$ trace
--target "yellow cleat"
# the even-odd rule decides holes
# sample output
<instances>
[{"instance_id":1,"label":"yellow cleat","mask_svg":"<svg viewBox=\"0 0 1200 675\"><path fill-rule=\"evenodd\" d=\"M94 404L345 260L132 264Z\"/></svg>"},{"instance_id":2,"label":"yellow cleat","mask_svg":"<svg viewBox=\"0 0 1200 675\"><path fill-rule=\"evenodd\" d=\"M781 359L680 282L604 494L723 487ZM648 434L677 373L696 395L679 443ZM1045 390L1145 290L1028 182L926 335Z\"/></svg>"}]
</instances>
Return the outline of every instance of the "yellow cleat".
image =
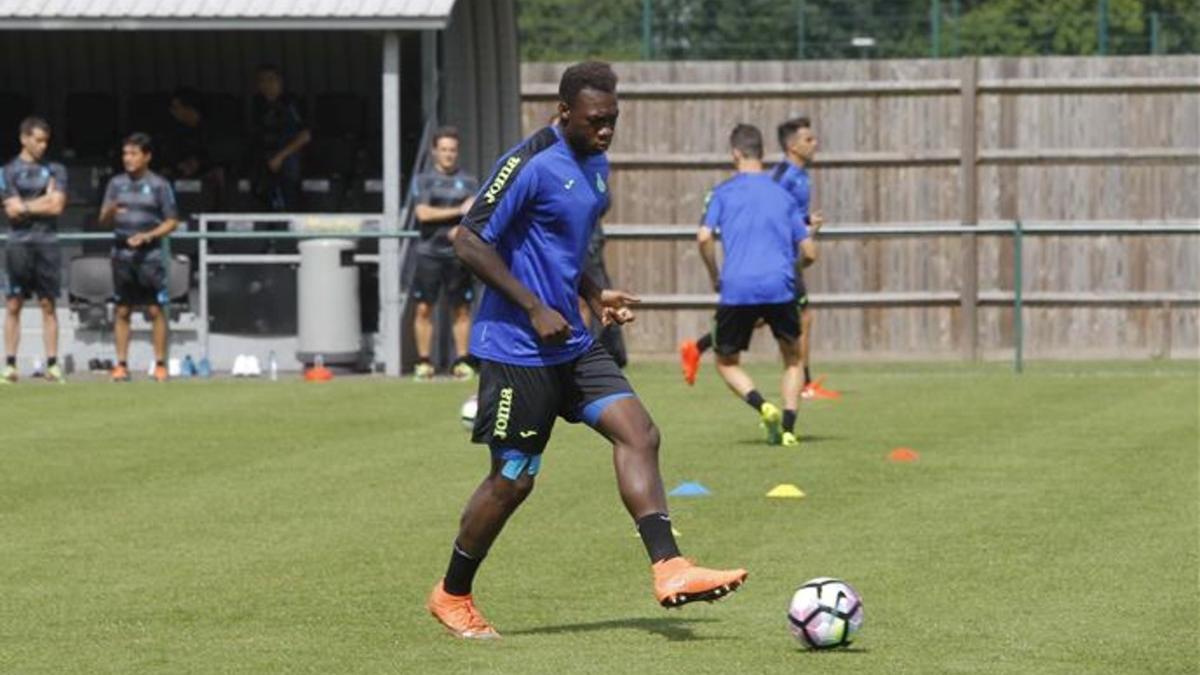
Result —
<instances>
[{"instance_id":1,"label":"yellow cleat","mask_svg":"<svg viewBox=\"0 0 1200 675\"><path fill-rule=\"evenodd\" d=\"M794 447L800 445L800 438L795 433L786 431L782 433L781 441L781 445L785 447Z\"/></svg>"},{"instance_id":2,"label":"yellow cleat","mask_svg":"<svg viewBox=\"0 0 1200 675\"><path fill-rule=\"evenodd\" d=\"M762 405L760 413L761 422L760 426L765 432L767 443L771 445L779 445L782 440L782 413L780 409L771 403L767 402Z\"/></svg>"}]
</instances>

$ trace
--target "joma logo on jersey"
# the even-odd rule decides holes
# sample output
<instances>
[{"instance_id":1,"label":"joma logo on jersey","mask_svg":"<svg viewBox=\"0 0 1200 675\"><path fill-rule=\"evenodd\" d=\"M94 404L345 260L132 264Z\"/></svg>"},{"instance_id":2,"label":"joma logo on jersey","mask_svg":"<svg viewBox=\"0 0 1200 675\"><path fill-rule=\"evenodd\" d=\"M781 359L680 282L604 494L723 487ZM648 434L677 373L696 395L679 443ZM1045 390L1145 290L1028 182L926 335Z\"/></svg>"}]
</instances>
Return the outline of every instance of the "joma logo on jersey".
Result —
<instances>
[{"instance_id":1,"label":"joma logo on jersey","mask_svg":"<svg viewBox=\"0 0 1200 675\"><path fill-rule=\"evenodd\" d=\"M514 392L511 387L507 387L500 390L500 398L497 409L496 420L494 426L493 437L506 440Z\"/></svg>"},{"instance_id":2,"label":"joma logo on jersey","mask_svg":"<svg viewBox=\"0 0 1200 675\"><path fill-rule=\"evenodd\" d=\"M485 199L488 204L494 204L498 195L521 161L520 157L514 156L509 158L501 168L485 194Z\"/></svg>"}]
</instances>

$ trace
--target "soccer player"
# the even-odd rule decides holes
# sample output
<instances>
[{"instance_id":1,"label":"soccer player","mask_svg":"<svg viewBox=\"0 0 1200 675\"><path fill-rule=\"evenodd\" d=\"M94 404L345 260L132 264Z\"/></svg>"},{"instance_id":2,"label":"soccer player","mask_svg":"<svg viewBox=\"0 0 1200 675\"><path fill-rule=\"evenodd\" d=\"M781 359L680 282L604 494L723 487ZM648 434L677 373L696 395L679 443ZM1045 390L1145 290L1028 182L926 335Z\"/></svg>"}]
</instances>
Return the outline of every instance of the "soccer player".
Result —
<instances>
[{"instance_id":1,"label":"soccer player","mask_svg":"<svg viewBox=\"0 0 1200 675\"><path fill-rule=\"evenodd\" d=\"M43 118L29 117L21 122L19 129L20 154L0 170L0 192L11 229L6 251L6 263L9 279L6 307L5 334L6 362L0 377L0 384L15 383L18 378L16 362L20 336L20 317L24 301L36 294L42 310L43 342L47 363L45 379L64 383L64 375L57 360L58 326L56 315L56 299L60 293L61 252L57 242L57 218L66 206L67 174L62 164L46 162L44 157L51 135L51 127Z\"/></svg>"},{"instance_id":2,"label":"soccer player","mask_svg":"<svg viewBox=\"0 0 1200 675\"><path fill-rule=\"evenodd\" d=\"M556 418L586 423L611 442L619 492L651 559L656 599L665 607L724 597L745 581L746 571L702 569L681 557L672 533L658 460L659 431L612 358L594 341L582 322L576 300L581 295L601 319L624 324L634 318L628 306L638 300L627 292L596 287L582 272L592 228L609 201L607 151L613 137L618 115L615 75L607 63L585 62L571 66L563 73L559 89L559 123L536 132L500 159L454 241L456 253L487 285L472 330L471 351L480 358L479 409L472 440L490 446L491 469L466 505L445 577L435 585L426 607L455 637L492 639L499 635L478 610L471 596L473 577L504 524L531 492Z\"/></svg>"},{"instance_id":3,"label":"soccer player","mask_svg":"<svg viewBox=\"0 0 1200 675\"><path fill-rule=\"evenodd\" d=\"M820 212L809 212L810 190L807 168L816 152L817 141L808 118L799 117L783 122L777 129L779 141L784 153L784 160L777 165L771 175L778 182L792 195L810 227L810 236L815 236L825 222ZM801 391L802 398L838 398L840 393L822 388L820 379L814 382L811 378L809 364L809 349L813 318L801 267L796 270L796 301L800 309L801 322L800 351L805 384ZM702 354L712 346L711 332L694 341L686 341L680 347L681 365L685 380L690 385L694 384Z\"/></svg>"},{"instance_id":4,"label":"soccer player","mask_svg":"<svg viewBox=\"0 0 1200 675\"><path fill-rule=\"evenodd\" d=\"M815 236L825 222L820 211L809 212L810 182L807 168L811 163L819 145L808 117L797 117L781 123L777 129L778 139L784 153L784 158L772 171L772 178L792 195L810 227L810 235ZM796 271L796 301L800 309L801 324L800 347L800 356L803 372L802 398L819 399L840 398L840 393L822 387L823 378L814 381L811 376L810 347L813 322L813 312L809 304L802 268Z\"/></svg>"},{"instance_id":5,"label":"soccer player","mask_svg":"<svg viewBox=\"0 0 1200 675\"><path fill-rule=\"evenodd\" d=\"M169 182L149 169L152 153L152 140L146 133L134 133L123 140L122 161L125 173L112 178L106 189L99 219L102 225L113 226L112 266L116 305L114 332L118 362L111 373L112 381L119 382L130 381L127 358L130 339L130 323L133 307L144 306L152 321L155 361L154 378L161 383L169 379L166 365L168 329L165 307L168 303L166 261L157 242L177 228L178 216L175 197Z\"/></svg>"},{"instance_id":6,"label":"soccer player","mask_svg":"<svg viewBox=\"0 0 1200 675\"><path fill-rule=\"evenodd\" d=\"M730 145L737 174L715 187L709 197L704 219L697 236L702 258L720 298L713 332L718 371L730 389L758 412L769 443L793 446L800 442L795 429L800 390L799 341L800 324L795 297L795 268L798 257L810 265L816 258L816 251L797 203L763 170L763 138L757 127L739 123L730 134ZM785 367L782 386L783 410L765 400L739 362L740 352L747 349L758 320L766 321L777 341ZM724 263L718 270L715 247L719 236L724 252Z\"/></svg>"},{"instance_id":7,"label":"soccer player","mask_svg":"<svg viewBox=\"0 0 1200 675\"><path fill-rule=\"evenodd\" d=\"M454 127L445 126L435 130L432 140L433 169L417 176L413 188L416 218L420 226L420 239L417 245L417 261L412 293L417 302L414 314L414 334L418 357L414 375L417 380L432 380L435 370L430 358L433 336L433 314L441 291L444 287L454 314L453 333L457 356L451 370L456 379L470 379L475 373L468 356L471 304L474 298L474 283L471 273L456 257L451 239L463 216L471 207L478 184L476 178L459 168L459 133Z\"/></svg>"}]
</instances>

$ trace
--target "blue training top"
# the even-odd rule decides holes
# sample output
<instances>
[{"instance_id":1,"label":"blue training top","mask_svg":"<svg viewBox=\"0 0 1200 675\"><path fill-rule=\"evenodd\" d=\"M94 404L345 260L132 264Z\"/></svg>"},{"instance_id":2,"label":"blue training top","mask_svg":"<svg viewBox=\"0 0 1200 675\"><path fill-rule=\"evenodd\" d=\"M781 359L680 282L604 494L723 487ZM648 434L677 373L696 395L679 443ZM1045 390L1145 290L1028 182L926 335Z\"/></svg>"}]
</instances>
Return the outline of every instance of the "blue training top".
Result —
<instances>
[{"instance_id":1,"label":"blue training top","mask_svg":"<svg viewBox=\"0 0 1200 675\"><path fill-rule=\"evenodd\" d=\"M810 194L810 183L808 173L806 169L795 164L786 158L774 167L771 173L773 179L792 196L799 208L806 224L808 223Z\"/></svg>"},{"instance_id":2,"label":"blue training top","mask_svg":"<svg viewBox=\"0 0 1200 675\"><path fill-rule=\"evenodd\" d=\"M776 183L768 173L739 173L717 186L710 194L703 221L722 241L724 260L720 274L720 304L730 306L785 303L793 301L795 292L795 264L797 256L797 243L809 237L799 208L790 194Z\"/></svg>"},{"instance_id":3,"label":"blue training top","mask_svg":"<svg viewBox=\"0 0 1200 675\"><path fill-rule=\"evenodd\" d=\"M557 127L545 127L502 156L462 223L497 251L515 277L546 305L557 311L570 323L571 335L565 343L553 346L541 343L525 311L491 288L486 289L473 322L470 352L479 358L520 366L549 366L569 362L583 355L592 346L593 340L584 324L578 308L579 285L593 229L608 205L608 163L604 153L582 156L572 150Z\"/></svg>"}]
</instances>

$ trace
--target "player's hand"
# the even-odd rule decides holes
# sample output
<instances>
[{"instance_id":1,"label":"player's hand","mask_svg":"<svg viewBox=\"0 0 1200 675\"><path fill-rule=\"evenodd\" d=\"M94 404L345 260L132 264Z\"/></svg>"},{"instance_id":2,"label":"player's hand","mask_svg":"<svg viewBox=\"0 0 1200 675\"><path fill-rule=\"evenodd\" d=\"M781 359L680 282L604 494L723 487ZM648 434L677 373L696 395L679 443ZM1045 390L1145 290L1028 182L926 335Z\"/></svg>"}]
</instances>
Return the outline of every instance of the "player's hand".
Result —
<instances>
[{"instance_id":1,"label":"player's hand","mask_svg":"<svg viewBox=\"0 0 1200 675\"><path fill-rule=\"evenodd\" d=\"M474 196L470 196L464 201L460 207L460 213L462 216L466 216L474 204L475 198Z\"/></svg>"},{"instance_id":2,"label":"player's hand","mask_svg":"<svg viewBox=\"0 0 1200 675\"><path fill-rule=\"evenodd\" d=\"M612 308L622 308L640 303L640 298L634 294L622 290L614 289L603 289L600 294L600 302L603 307Z\"/></svg>"},{"instance_id":3,"label":"player's hand","mask_svg":"<svg viewBox=\"0 0 1200 675\"><path fill-rule=\"evenodd\" d=\"M138 248L149 242L151 240L143 233L136 233L127 239L127 245L131 248Z\"/></svg>"},{"instance_id":4,"label":"player's hand","mask_svg":"<svg viewBox=\"0 0 1200 675\"><path fill-rule=\"evenodd\" d=\"M284 159L277 155L270 158L267 162L268 169L273 173L277 173L281 170Z\"/></svg>"},{"instance_id":5,"label":"player's hand","mask_svg":"<svg viewBox=\"0 0 1200 675\"><path fill-rule=\"evenodd\" d=\"M614 324L619 325L623 325L634 322L636 317L633 311L626 307L621 307L617 308L611 307L603 307L601 317L600 316L602 325L607 326Z\"/></svg>"},{"instance_id":6,"label":"player's hand","mask_svg":"<svg viewBox=\"0 0 1200 675\"><path fill-rule=\"evenodd\" d=\"M810 214L809 219L809 224L810 230L814 233L818 232L825 222L822 214L819 210Z\"/></svg>"},{"instance_id":7,"label":"player's hand","mask_svg":"<svg viewBox=\"0 0 1200 675\"><path fill-rule=\"evenodd\" d=\"M22 202L14 201L6 201L4 205L6 216L11 220L18 220L24 217L25 213L25 208Z\"/></svg>"},{"instance_id":8,"label":"player's hand","mask_svg":"<svg viewBox=\"0 0 1200 675\"><path fill-rule=\"evenodd\" d=\"M564 317L557 311L543 304L538 304L529 314L533 327L541 341L549 345L564 344L571 334L571 327Z\"/></svg>"}]
</instances>

